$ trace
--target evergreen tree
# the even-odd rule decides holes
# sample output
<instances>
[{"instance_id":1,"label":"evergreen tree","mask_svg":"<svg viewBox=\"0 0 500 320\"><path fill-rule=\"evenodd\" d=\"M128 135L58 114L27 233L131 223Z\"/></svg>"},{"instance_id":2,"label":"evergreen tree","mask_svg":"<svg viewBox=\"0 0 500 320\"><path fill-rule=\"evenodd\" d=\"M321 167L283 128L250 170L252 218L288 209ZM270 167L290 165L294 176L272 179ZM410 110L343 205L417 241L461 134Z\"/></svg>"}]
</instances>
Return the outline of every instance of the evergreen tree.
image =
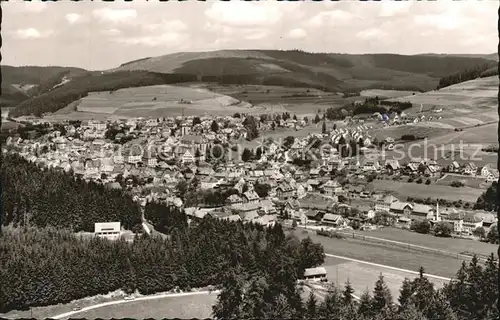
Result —
<instances>
[{"instance_id":1,"label":"evergreen tree","mask_svg":"<svg viewBox=\"0 0 500 320\"><path fill-rule=\"evenodd\" d=\"M214 133L218 133L219 129L219 125L218 124L214 119L211 124L211 129Z\"/></svg>"},{"instance_id":2,"label":"evergreen tree","mask_svg":"<svg viewBox=\"0 0 500 320\"><path fill-rule=\"evenodd\" d=\"M315 294L311 291L309 295L308 299L306 303L306 314L308 319L313 319L317 318L317 303L318 305L317 300Z\"/></svg>"},{"instance_id":3,"label":"evergreen tree","mask_svg":"<svg viewBox=\"0 0 500 320\"><path fill-rule=\"evenodd\" d=\"M341 317L342 311L342 295L340 291L336 287L332 285L329 289L329 291L324 300L321 304L319 310L318 317L326 319L337 319Z\"/></svg>"},{"instance_id":4,"label":"evergreen tree","mask_svg":"<svg viewBox=\"0 0 500 320\"><path fill-rule=\"evenodd\" d=\"M392 308L393 302L391 293L385 282L382 274L380 274L373 291L372 306L372 310L377 313L381 313L383 311L390 311Z\"/></svg>"},{"instance_id":5,"label":"evergreen tree","mask_svg":"<svg viewBox=\"0 0 500 320\"><path fill-rule=\"evenodd\" d=\"M406 277L403 281L402 286L400 290L400 295L398 299L400 306L404 309L407 303L410 302L410 298L412 297L414 291L413 289L412 282L407 278Z\"/></svg>"},{"instance_id":6,"label":"evergreen tree","mask_svg":"<svg viewBox=\"0 0 500 320\"><path fill-rule=\"evenodd\" d=\"M321 120L319 115L317 113L314 119L314 123L316 124L320 122L320 120Z\"/></svg>"},{"instance_id":7,"label":"evergreen tree","mask_svg":"<svg viewBox=\"0 0 500 320\"><path fill-rule=\"evenodd\" d=\"M242 161L247 162L253 159L254 156L251 150L247 148L245 148L243 152L241 157Z\"/></svg>"},{"instance_id":8,"label":"evergreen tree","mask_svg":"<svg viewBox=\"0 0 500 320\"><path fill-rule=\"evenodd\" d=\"M327 133L326 128L326 123L327 122L323 121L322 128L322 134L326 134Z\"/></svg>"},{"instance_id":9,"label":"evergreen tree","mask_svg":"<svg viewBox=\"0 0 500 320\"><path fill-rule=\"evenodd\" d=\"M362 295L361 295L358 309L358 313L362 316L367 317L369 317L373 315L372 298L369 293L367 289Z\"/></svg>"},{"instance_id":10,"label":"evergreen tree","mask_svg":"<svg viewBox=\"0 0 500 320\"><path fill-rule=\"evenodd\" d=\"M344 304L348 305L353 303L353 298L354 290L351 285L349 279L348 279L345 284L344 290L343 293L343 300Z\"/></svg>"}]
</instances>

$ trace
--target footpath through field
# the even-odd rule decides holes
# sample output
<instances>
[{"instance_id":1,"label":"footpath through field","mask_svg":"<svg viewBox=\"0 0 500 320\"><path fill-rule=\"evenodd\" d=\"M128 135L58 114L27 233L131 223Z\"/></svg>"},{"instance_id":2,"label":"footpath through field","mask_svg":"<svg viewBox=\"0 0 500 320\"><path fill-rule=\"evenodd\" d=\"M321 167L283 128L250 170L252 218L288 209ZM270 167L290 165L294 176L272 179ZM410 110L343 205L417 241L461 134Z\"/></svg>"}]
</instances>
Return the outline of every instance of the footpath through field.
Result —
<instances>
[{"instance_id":1,"label":"footpath through field","mask_svg":"<svg viewBox=\"0 0 500 320\"><path fill-rule=\"evenodd\" d=\"M175 293L161 294L149 296L138 297L132 300L125 300L111 301L98 304L82 308L79 310L72 311L53 316L49 318L53 319L62 319L67 318L80 313L95 309L109 306L134 302L151 300L169 298L173 298L185 296L201 295L206 294L217 294L221 291L216 290L212 291L201 291L197 292Z\"/></svg>"}]
</instances>

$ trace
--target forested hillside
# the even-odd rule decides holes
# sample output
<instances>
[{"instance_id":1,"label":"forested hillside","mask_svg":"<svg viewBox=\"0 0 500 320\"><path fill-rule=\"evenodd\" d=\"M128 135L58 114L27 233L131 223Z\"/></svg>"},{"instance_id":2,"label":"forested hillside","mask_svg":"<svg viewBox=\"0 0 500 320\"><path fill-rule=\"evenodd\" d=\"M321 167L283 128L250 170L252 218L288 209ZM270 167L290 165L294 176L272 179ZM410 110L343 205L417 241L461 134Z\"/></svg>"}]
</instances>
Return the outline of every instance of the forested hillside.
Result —
<instances>
[{"instance_id":1,"label":"forested hillside","mask_svg":"<svg viewBox=\"0 0 500 320\"><path fill-rule=\"evenodd\" d=\"M359 91L365 89L380 89L426 91L435 89L441 80L441 85L455 81L452 75L462 70L475 70L476 66L495 62L479 57L464 57L448 55L443 56L380 54L351 55L347 54L311 53L298 50L223 50L210 52L179 53L156 57L139 59L121 64L119 67L106 72L87 72L81 69L55 68L49 72L43 73L29 69L7 69L6 83L29 83L37 85L28 94L13 87L5 88L4 102L12 106L18 105L11 113L13 117L33 114L39 116L45 113L56 111L94 91L108 91L131 87L190 82L215 82L221 84L254 85L274 85L278 86L312 88L333 92ZM54 88L65 77L71 81ZM468 77L473 76L467 71L463 76Z\"/></svg>"},{"instance_id":2,"label":"forested hillside","mask_svg":"<svg viewBox=\"0 0 500 320\"><path fill-rule=\"evenodd\" d=\"M477 65L460 71L447 76L440 79L437 89L439 89L455 84L475 79L481 77L492 76L496 68L498 75L497 62L489 62L483 64Z\"/></svg>"},{"instance_id":3,"label":"forested hillside","mask_svg":"<svg viewBox=\"0 0 500 320\"><path fill-rule=\"evenodd\" d=\"M84 69L67 67L47 67L27 66L21 67L5 66L1 66L2 74L2 93L0 101L4 107L13 107L32 96L39 94L59 83L64 76L72 77L87 73Z\"/></svg>"},{"instance_id":4,"label":"forested hillside","mask_svg":"<svg viewBox=\"0 0 500 320\"><path fill-rule=\"evenodd\" d=\"M127 292L138 291L143 294L167 291L176 287L186 289L218 284L228 271L234 268L256 275L269 273L294 284L304 267L316 266L324 262L323 248L319 245L312 245L310 239L298 240L294 237L286 237L279 225L268 230L261 226L214 220L207 217L196 226L172 230L172 240L164 240L145 236L137 239L131 244L121 241L113 242L97 239L79 241L72 234L52 229L5 229L0 240L0 312L24 308L68 302L77 299L122 289ZM287 294L287 288L275 287L280 293ZM306 256L299 254L307 250L312 252Z\"/></svg>"},{"instance_id":5,"label":"forested hillside","mask_svg":"<svg viewBox=\"0 0 500 320\"><path fill-rule=\"evenodd\" d=\"M55 88L38 96L29 99L23 102L9 113L14 117L33 114L39 116L44 113L53 112L65 107L70 103L88 95L89 92L100 91L114 91L122 88L148 86L152 85L167 84L196 81L196 76L180 74L162 74L143 71L123 71L125 72L103 73L88 73L82 76L75 78L71 81L61 86Z\"/></svg>"},{"instance_id":6,"label":"forested hillside","mask_svg":"<svg viewBox=\"0 0 500 320\"><path fill-rule=\"evenodd\" d=\"M70 174L50 169L42 170L35 165L16 155L9 154L2 157L1 175L3 218L3 225L22 226L26 224L38 227L52 226L59 229L67 228L75 232L82 231L94 232L94 223L101 222L119 221L127 230L136 230L141 228L141 215L137 204L133 202L130 196L125 195L120 191L107 189L101 185L75 178Z\"/></svg>"}]
</instances>

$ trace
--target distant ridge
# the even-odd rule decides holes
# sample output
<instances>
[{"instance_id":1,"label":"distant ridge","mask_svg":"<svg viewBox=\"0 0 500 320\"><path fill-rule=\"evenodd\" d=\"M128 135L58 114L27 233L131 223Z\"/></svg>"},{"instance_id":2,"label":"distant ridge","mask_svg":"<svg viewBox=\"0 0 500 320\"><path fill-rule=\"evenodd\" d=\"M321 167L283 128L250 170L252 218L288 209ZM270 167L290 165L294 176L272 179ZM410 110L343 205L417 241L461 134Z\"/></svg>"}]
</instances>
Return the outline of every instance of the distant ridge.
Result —
<instances>
[{"instance_id":1,"label":"distant ridge","mask_svg":"<svg viewBox=\"0 0 500 320\"><path fill-rule=\"evenodd\" d=\"M241 85L260 85L318 89L329 92L349 92L373 89L405 90L422 92L435 89L442 78L487 63L491 63L494 55L454 55L426 54L419 55L375 54L312 53L299 50L220 50L207 52L182 52L153 57L148 57L126 62L115 68L103 71L88 71L76 68L52 67L2 67L3 77L2 89L7 93L7 100L3 95L1 100L11 106L20 106L12 111L13 115L17 114L54 112L94 91L106 91L129 87L136 87L159 84L170 84L196 82ZM19 90L23 84L36 85L37 89L28 93ZM54 85L61 83L64 78L70 81L54 89Z\"/></svg>"}]
</instances>

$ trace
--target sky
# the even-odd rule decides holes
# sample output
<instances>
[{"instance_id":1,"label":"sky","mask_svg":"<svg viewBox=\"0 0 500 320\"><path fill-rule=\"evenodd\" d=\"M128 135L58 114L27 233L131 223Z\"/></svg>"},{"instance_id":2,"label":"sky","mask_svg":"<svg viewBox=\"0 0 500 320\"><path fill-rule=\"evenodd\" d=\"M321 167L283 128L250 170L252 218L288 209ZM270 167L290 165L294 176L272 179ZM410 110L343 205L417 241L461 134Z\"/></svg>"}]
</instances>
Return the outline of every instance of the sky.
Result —
<instances>
[{"instance_id":1,"label":"sky","mask_svg":"<svg viewBox=\"0 0 500 320\"><path fill-rule=\"evenodd\" d=\"M497 52L498 38L497 24L499 1L492 0L391 1L364 2L354 1L332 1L314 2L310 1L282 2L269 0L224 2L212 0L205 1L161 2L154 0L117 1L113 2L91 1L70 2L66 0L51 2L11 0L1 3L3 12L2 31L2 65L52 65L80 67L90 70L103 70L113 68L126 61L178 52L208 51L226 49L299 49L312 52L351 53L386 53L415 54L422 53L487 54Z\"/></svg>"}]
</instances>

